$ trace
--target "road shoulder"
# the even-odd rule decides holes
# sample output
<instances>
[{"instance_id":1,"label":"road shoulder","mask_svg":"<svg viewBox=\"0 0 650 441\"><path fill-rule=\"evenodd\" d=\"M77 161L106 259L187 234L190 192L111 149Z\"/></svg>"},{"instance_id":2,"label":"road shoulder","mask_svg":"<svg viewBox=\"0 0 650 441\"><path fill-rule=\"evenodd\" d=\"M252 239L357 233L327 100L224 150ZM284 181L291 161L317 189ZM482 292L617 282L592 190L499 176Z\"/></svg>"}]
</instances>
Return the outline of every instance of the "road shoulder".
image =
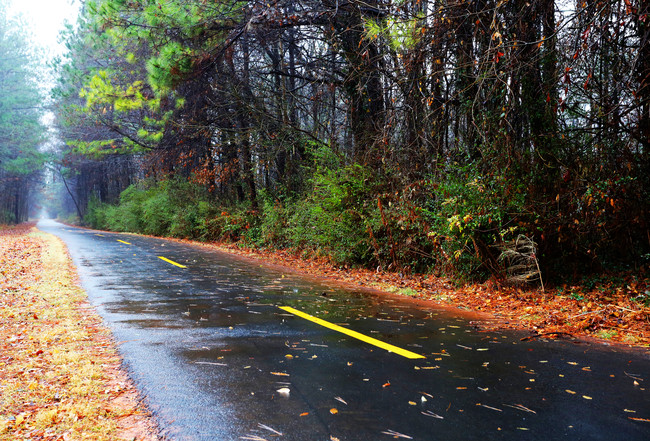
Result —
<instances>
[{"instance_id":1,"label":"road shoulder","mask_svg":"<svg viewBox=\"0 0 650 441\"><path fill-rule=\"evenodd\" d=\"M0 440L19 439L65 440L72 439L113 440L119 439L155 441L160 440L154 418L147 410L134 386L121 366L121 361L112 336L88 301L85 293L78 284L76 272L63 242L54 236L37 230L31 225L0 229L1 259L0 266Z\"/></svg>"}]
</instances>

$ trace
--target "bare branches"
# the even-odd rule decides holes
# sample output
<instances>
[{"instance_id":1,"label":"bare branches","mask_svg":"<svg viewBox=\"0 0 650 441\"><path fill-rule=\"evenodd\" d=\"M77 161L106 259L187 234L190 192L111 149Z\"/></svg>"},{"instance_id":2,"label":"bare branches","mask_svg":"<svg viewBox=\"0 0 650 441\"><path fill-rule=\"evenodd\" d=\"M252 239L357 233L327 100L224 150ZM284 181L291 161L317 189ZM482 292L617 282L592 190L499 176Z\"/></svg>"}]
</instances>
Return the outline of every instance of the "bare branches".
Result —
<instances>
[{"instance_id":1,"label":"bare branches","mask_svg":"<svg viewBox=\"0 0 650 441\"><path fill-rule=\"evenodd\" d=\"M537 256L537 244L529 238L523 235L519 235L514 241L500 245L501 253L498 260L504 264L506 270L508 282L515 284L525 284L539 281L541 285L542 291L544 291L544 286Z\"/></svg>"}]
</instances>

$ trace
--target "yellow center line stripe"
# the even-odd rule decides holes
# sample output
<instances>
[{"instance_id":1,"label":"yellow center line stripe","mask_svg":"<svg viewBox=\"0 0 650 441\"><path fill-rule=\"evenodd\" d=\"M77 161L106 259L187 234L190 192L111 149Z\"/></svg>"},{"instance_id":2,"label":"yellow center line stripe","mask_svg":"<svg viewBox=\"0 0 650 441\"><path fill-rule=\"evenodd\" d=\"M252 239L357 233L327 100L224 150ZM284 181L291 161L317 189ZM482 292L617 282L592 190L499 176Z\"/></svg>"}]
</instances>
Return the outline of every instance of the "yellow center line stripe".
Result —
<instances>
[{"instance_id":1,"label":"yellow center line stripe","mask_svg":"<svg viewBox=\"0 0 650 441\"><path fill-rule=\"evenodd\" d=\"M186 266L173 261L164 257L160 256L158 256L158 258L164 261L181 268L187 268Z\"/></svg>"},{"instance_id":2,"label":"yellow center line stripe","mask_svg":"<svg viewBox=\"0 0 650 441\"><path fill-rule=\"evenodd\" d=\"M310 315L291 307L281 306L279 308L300 317L313 322L322 326L344 334L394 353L410 359L421 359L426 357L421 355L395 346L346 328L334 324Z\"/></svg>"},{"instance_id":3,"label":"yellow center line stripe","mask_svg":"<svg viewBox=\"0 0 650 441\"><path fill-rule=\"evenodd\" d=\"M121 240L118 239L117 241L122 243L125 244L131 245L131 243Z\"/></svg>"}]
</instances>

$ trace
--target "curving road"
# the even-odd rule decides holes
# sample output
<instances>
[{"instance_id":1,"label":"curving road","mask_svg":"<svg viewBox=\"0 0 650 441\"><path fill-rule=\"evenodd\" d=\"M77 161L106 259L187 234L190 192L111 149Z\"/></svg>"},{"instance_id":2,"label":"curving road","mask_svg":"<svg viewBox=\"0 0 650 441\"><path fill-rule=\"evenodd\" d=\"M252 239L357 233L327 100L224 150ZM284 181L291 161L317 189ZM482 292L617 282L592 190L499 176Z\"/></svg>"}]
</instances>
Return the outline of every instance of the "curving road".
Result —
<instances>
[{"instance_id":1,"label":"curving road","mask_svg":"<svg viewBox=\"0 0 650 441\"><path fill-rule=\"evenodd\" d=\"M521 333L476 332L467 318L444 311L423 310L407 300L360 291L356 292L202 247L154 238L73 228L50 221L40 221L38 227L65 240L90 299L116 337L125 364L168 438L182 440L216 440L367 441L399 439L428 440L650 440L650 357L647 351L580 342L554 341L521 341Z\"/></svg>"}]
</instances>

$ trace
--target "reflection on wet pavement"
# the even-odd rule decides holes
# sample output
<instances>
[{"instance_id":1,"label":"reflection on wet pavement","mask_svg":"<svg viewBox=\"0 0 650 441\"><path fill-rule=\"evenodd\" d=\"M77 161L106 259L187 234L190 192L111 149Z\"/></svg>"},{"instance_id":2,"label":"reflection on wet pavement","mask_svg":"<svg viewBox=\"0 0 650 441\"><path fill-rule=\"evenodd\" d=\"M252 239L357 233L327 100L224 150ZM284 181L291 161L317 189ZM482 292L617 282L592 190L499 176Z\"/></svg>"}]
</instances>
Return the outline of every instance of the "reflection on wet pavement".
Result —
<instances>
[{"instance_id":1,"label":"reflection on wet pavement","mask_svg":"<svg viewBox=\"0 0 650 441\"><path fill-rule=\"evenodd\" d=\"M511 332L477 332L466 316L432 309L424 310L407 301L363 291L354 292L200 247L144 237L81 230L50 223L38 226L65 239L89 296L117 337L126 364L167 434L174 439L201 440L370 440L393 439L448 440L497 439L650 440L650 359L646 351L569 341L520 341L524 334ZM426 357L410 360L310 322L278 308L284 305ZM180 268L158 259L160 255L188 267Z\"/></svg>"}]
</instances>

